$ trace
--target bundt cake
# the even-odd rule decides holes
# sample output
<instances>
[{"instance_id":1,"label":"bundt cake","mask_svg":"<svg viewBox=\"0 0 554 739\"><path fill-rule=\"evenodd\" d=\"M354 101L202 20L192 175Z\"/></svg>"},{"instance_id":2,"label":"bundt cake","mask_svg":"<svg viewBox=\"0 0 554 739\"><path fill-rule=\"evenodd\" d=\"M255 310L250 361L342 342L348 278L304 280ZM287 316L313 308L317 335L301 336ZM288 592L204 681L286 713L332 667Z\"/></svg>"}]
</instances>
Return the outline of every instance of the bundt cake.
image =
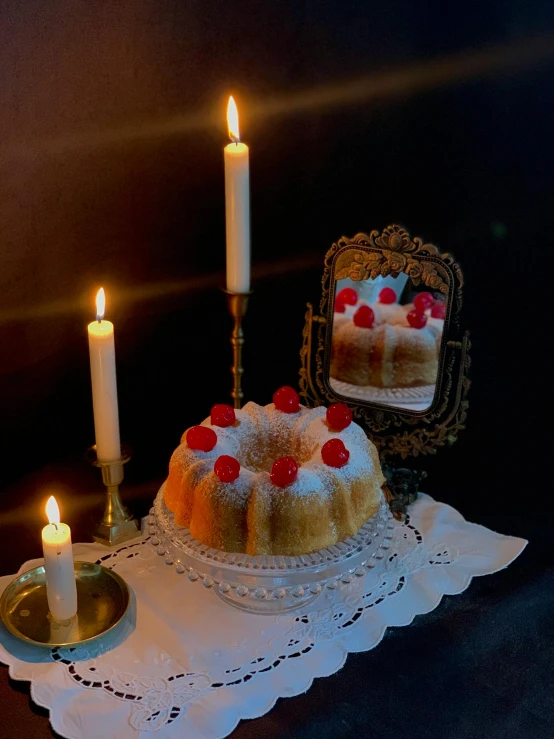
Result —
<instances>
[{"instance_id":1,"label":"bundt cake","mask_svg":"<svg viewBox=\"0 0 554 739\"><path fill-rule=\"evenodd\" d=\"M426 292L419 293L411 304L399 305L396 301L396 295L391 288L382 288L378 302L371 305L358 300L358 295L353 288L344 288L337 296L334 316L330 373L333 378L359 386L390 387L410 387L434 384L437 376L439 351L444 322L445 304L435 300L431 294Z\"/></svg>"},{"instance_id":2,"label":"bundt cake","mask_svg":"<svg viewBox=\"0 0 554 739\"><path fill-rule=\"evenodd\" d=\"M384 480L376 450L360 426L353 422L350 409L344 404L308 409L300 405L298 395L292 387L282 387L274 394L274 403L263 407L251 402L236 411L228 405L214 405L210 418L184 432L180 445L172 454L163 496L178 525L189 528L194 537L207 546L229 552L241 552L253 555L299 555L326 548L356 533L379 508Z\"/></svg>"}]
</instances>

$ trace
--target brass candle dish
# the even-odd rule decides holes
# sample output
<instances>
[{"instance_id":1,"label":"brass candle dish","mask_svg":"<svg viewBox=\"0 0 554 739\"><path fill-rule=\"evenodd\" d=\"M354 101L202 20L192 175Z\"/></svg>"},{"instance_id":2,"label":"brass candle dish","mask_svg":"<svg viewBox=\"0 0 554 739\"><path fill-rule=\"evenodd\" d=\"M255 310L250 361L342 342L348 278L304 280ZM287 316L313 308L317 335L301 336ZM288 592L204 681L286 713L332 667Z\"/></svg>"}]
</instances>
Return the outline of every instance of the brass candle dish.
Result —
<instances>
[{"instance_id":1,"label":"brass candle dish","mask_svg":"<svg viewBox=\"0 0 554 739\"><path fill-rule=\"evenodd\" d=\"M30 644L47 647L74 646L88 642L114 629L122 620L129 606L130 594L128 586L118 574L96 563L76 561L74 565L77 590L78 610L74 617L65 621L55 621L49 612L46 589L45 568L41 565L19 575L7 586L0 599L0 616L8 631L16 637Z\"/></svg>"},{"instance_id":2,"label":"brass candle dish","mask_svg":"<svg viewBox=\"0 0 554 739\"><path fill-rule=\"evenodd\" d=\"M237 293L224 290L227 298L227 304L229 313L233 319L233 327L231 335L231 343L233 350L233 363L231 369L233 377L233 388L231 392L233 403L235 409L240 409L244 395L242 388L242 376L244 372L242 364L242 348L244 344L244 335L242 327L242 322L247 310L249 297L253 292Z\"/></svg>"},{"instance_id":3,"label":"brass candle dish","mask_svg":"<svg viewBox=\"0 0 554 739\"><path fill-rule=\"evenodd\" d=\"M103 518L97 527L93 534L94 541L109 546L116 546L141 535L138 523L122 502L119 491L119 485L123 482L124 473L123 466L131 459L131 450L125 445L121 445L121 457L117 460L110 462L103 462L98 460L96 452L96 444L87 450L86 459L93 465L101 468L102 480L106 488L106 501Z\"/></svg>"}]
</instances>

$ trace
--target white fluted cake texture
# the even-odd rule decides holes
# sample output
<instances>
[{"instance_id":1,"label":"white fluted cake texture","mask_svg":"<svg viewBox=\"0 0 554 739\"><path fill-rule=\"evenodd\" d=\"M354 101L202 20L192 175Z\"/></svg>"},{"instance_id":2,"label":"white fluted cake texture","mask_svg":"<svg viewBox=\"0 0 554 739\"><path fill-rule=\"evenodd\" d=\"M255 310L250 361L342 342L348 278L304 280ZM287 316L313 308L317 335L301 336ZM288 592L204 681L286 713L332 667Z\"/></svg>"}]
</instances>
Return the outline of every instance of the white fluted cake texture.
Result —
<instances>
[{"instance_id":1,"label":"white fluted cake texture","mask_svg":"<svg viewBox=\"0 0 554 739\"><path fill-rule=\"evenodd\" d=\"M325 406L312 409L301 407L297 413L284 413L271 404L264 407L251 402L236 412L236 425L225 428L212 425L209 418L201 424L213 429L217 436L217 443L213 450L205 452L188 448L184 432L180 444L171 457L165 491L165 503L174 512L176 524L189 528L194 537L208 546L228 552L245 552L252 555L268 554L290 556L304 554L331 546L356 533L379 508L384 480L376 449L360 427L354 422L338 433L327 426ZM298 478L285 488L271 483L270 472L273 462L281 456L293 456L299 465ZM342 468L330 467L323 462L320 449L329 439L340 438L350 453L348 463ZM233 482L222 483L214 472L214 463L221 454L235 457L241 465L239 477Z\"/></svg>"}]
</instances>

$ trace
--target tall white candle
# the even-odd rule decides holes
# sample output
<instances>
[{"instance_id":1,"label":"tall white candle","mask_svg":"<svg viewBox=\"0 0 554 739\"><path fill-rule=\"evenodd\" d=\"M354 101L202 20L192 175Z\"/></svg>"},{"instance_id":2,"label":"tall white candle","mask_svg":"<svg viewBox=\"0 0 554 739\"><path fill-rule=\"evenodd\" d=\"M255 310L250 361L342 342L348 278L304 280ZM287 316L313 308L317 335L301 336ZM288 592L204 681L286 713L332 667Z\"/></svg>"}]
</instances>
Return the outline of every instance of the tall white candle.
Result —
<instances>
[{"instance_id":1,"label":"tall white candle","mask_svg":"<svg viewBox=\"0 0 554 739\"><path fill-rule=\"evenodd\" d=\"M114 336L114 327L111 322L104 320L105 302L104 291L101 287L96 297L97 315L97 320L88 324L88 333L95 433L97 459L102 462L111 462L117 460L121 457L118 410Z\"/></svg>"},{"instance_id":2,"label":"tall white candle","mask_svg":"<svg viewBox=\"0 0 554 739\"><path fill-rule=\"evenodd\" d=\"M249 182L249 148L240 141L237 106L231 95L227 110L227 119L231 143L224 148L226 217L226 261L227 291L238 293L250 291L250 205Z\"/></svg>"},{"instance_id":3,"label":"tall white candle","mask_svg":"<svg viewBox=\"0 0 554 739\"><path fill-rule=\"evenodd\" d=\"M45 506L49 524L42 529L42 541L48 605L53 618L59 621L70 619L77 613L77 596L70 528L64 523L60 523L59 509L55 499L52 495Z\"/></svg>"}]
</instances>

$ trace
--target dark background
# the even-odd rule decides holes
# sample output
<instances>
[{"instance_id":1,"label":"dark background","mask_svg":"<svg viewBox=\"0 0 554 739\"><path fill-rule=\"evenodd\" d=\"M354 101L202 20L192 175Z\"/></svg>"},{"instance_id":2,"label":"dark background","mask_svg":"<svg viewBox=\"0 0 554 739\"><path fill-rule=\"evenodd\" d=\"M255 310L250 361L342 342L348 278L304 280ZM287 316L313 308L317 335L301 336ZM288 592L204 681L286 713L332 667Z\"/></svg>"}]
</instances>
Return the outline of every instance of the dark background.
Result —
<instances>
[{"instance_id":1,"label":"dark background","mask_svg":"<svg viewBox=\"0 0 554 739\"><path fill-rule=\"evenodd\" d=\"M223 147L227 141L224 114L229 92L237 97L244 141L250 145L254 296L246 319L245 386L247 398L266 404L277 386L297 383L305 301L318 302L323 255L335 239L397 222L456 256L466 280L463 324L471 331L473 364L468 426L454 446L422 461L429 474L424 491L456 506L464 515L494 529L531 539L525 554L505 573L490 577L370 654L352 657L341 674L315 684L307 696L283 702L265 719L239 726L238 736L355 736L366 730L384 737L388 726L409 737L552 737L553 729L546 680L552 647L552 553L549 544L552 349L551 334L552 205L554 194L554 7L548 1L474 0L462 3L332 0L225 3L212 0L138 0L118 3L71 0L4 0L0 9L0 397L2 574L14 572L23 560L40 554L39 533L45 492L56 491L76 538L87 538L103 501L97 473L82 458L93 437L86 325L94 316L93 297L101 284L108 295L107 317L115 322L121 433L134 450L123 491L139 513L147 509L182 431L229 397L230 323L219 287L225 282ZM499 628L507 639L492 657L511 678L495 688L485 647ZM19 721L32 720L24 686L2 686L1 699L21 698ZM468 614L490 610L496 618L473 633L467 633ZM385 714L370 714L354 685L363 681L373 704L387 703ZM388 665L390 692L381 695L371 679ZM449 651L440 665L422 654L436 641ZM479 680L464 664L462 641L480 665ZM400 681L397 661L411 665ZM405 701L417 682L420 699ZM38 711L37 726L46 733L46 721ZM337 719L324 727L320 715Z\"/></svg>"}]
</instances>

